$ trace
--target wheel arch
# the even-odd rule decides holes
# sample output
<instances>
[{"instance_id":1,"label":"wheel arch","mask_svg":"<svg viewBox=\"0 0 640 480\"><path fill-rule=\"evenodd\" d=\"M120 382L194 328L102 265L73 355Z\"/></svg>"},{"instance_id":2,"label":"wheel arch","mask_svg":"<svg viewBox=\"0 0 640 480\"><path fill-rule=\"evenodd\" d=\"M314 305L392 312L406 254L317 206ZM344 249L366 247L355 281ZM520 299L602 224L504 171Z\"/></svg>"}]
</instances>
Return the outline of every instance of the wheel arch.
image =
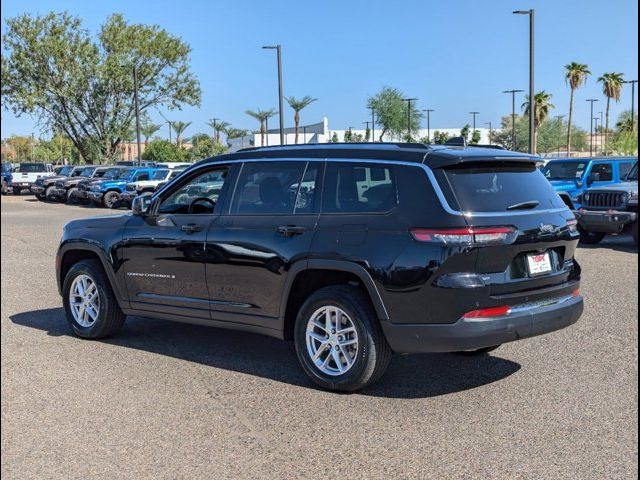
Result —
<instances>
[{"instance_id":1,"label":"wheel arch","mask_svg":"<svg viewBox=\"0 0 640 480\"><path fill-rule=\"evenodd\" d=\"M349 284L356 284L370 300L378 318L383 321L388 320L389 317L377 287L368 271L360 265L348 261L314 259L306 261L301 261L293 265L289 272L281 300L280 311L284 339L292 339L293 329L298 310L309 295L320 288L332 285Z\"/></svg>"}]
</instances>

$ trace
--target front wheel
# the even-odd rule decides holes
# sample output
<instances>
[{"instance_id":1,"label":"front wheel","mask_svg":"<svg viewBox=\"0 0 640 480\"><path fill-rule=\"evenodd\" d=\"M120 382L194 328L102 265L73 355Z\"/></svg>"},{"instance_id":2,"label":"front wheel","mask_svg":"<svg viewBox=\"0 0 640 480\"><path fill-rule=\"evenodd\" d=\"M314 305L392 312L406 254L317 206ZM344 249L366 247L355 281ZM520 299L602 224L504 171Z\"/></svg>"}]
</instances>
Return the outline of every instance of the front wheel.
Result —
<instances>
[{"instance_id":1,"label":"front wheel","mask_svg":"<svg viewBox=\"0 0 640 480\"><path fill-rule=\"evenodd\" d=\"M116 192L112 191L104 193L103 200L102 199L103 205L104 207L109 208L114 208L115 203L117 202L119 198L119 194Z\"/></svg>"},{"instance_id":2,"label":"front wheel","mask_svg":"<svg viewBox=\"0 0 640 480\"><path fill-rule=\"evenodd\" d=\"M387 368L392 352L383 335L378 319L368 298L356 287L340 285L322 288L311 295L304 303L298 313L295 326L294 339L298 358L305 373L318 385L328 390L352 392L364 388L379 379Z\"/></svg>"},{"instance_id":3,"label":"front wheel","mask_svg":"<svg viewBox=\"0 0 640 480\"><path fill-rule=\"evenodd\" d=\"M63 302L68 321L73 331L77 336L88 339L98 339L113 335L121 329L125 321L125 317L118 304L102 267L96 260L83 260L72 266L65 278L63 286Z\"/></svg>"},{"instance_id":4,"label":"front wheel","mask_svg":"<svg viewBox=\"0 0 640 480\"><path fill-rule=\"evenodd\" d=\"M78 187L74 187L68 190L66 201L67 204L73 204L77 203L76 194L78 191Z\"/></svg>"},{"instance_id":5,"label":"front wheel","mask_svg":"<svg viewBox=\"0 0 640 480\"><path fill-rule=\"evenodd\" d=\"M12 189L12 193L15 195L20 195L21 193L21 188L17 187L13 187Z\"/></svg>"},{"instance_id":6,"label":"front wheel","mask_svg":"<svg viewBox=\"0 0 640 480\"><path fill-rule=\"evenodd\" d=\"M600 232L592 232L580 229L580 243L591 245L600 243L604 238L607 234Z\"/></svg>"}]
</instances>

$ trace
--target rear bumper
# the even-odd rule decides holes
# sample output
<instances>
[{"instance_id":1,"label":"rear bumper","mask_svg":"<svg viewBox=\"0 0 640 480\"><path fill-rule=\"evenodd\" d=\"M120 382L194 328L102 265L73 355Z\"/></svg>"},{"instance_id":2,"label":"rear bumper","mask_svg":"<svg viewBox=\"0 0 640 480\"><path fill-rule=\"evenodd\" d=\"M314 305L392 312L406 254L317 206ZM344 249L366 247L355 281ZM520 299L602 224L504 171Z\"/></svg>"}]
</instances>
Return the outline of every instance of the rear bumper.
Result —
<instances>
[{"instance_id":1,"label":"rear bumper","mask_svg":"<svg viewBox=\"0 0 640 480\"><path fill-rule=\"evenodd\" d=\"M636 221L637 215L635 212L618 211L608 211L604 212L596 211L583 210L574 212L580 227L584 230L592 232L613 233L618 233L622 231L626 225L630 224Z\"/></svg>"},{"instance_id":2,"label":"rear bumper","mask_svg":"<svg viewBox=\"0 0 640 480\"><path fill-rule=\"evenodd\" d=\"M509 315L489 318L462 318L452 324L394 324L390 322L380 322L387 340L393 351L403 353L449 352L480 349L556 331L574 324L580 317L583 311L583 299L580 295L557 298L557 303L540 306L516 306Z\"/></svg>"}]
</instances>

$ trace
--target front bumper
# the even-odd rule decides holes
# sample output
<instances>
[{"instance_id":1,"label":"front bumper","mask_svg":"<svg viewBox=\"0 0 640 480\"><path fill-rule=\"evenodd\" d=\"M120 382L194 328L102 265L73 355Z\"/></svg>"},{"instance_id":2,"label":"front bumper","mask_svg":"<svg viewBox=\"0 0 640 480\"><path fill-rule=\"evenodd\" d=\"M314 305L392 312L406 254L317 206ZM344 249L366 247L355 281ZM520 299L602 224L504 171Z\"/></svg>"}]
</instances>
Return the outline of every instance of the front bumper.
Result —
<instances>
[{"instance_id":1,"label":"front bumper","mask_svg":"<svg viewBox=\"0 0 640 480\"><path fill-rule=\"evenodd\" d=\"M35 194L37 195L41 195L44 194L46 189L42 186L37 186L35 185L30 187L30 191Z\"/></svg>"},{"instance_id":2,"label":"front bumper","mask_svg":"<svg viewBox=\"0 0 640 480\"><path fill-rule=\"evenodd\" d=\"M637 215L635 212L618 211L603 211L581 210L576 210L574 213L578 221L579 226L586 231L608 233L619 233L623 231L626 225L630 224L636 221Z\"/></svg>"},{"instance_id":3,"label":"front bumper","mask_svg":"<svg viewBox=\"0 0 640 480\"><path fill-rule=\"evenodd\" d=\"M87 197L92 201L97 202L101 202L104 195L102 192L87 191Z\"/></svg>"},{"instance_id":4,"label":"front bumper","mask_svg":"<svg viewBox=\"0 0 640 480\"><path fill-rule=\"evenodd\" d=\"M393 351L401 353L452 352L480 349L556 331L574 324L580 317L583 311L583 297L568 295L542 303L516 306L509 315L487 318L462 318L451 324L394 324L390 322L381 322L384 334Z\"/></svg>"},{"instance_id":5,"label":"front bumper","mask_svg":"<svg viewBox=\"0 0 640 480\"><path fill-rule=\"evenodd\" d=\"M30 182L13 181L11 184L12 187L16 187L22 189L31 189L31 188L34 184Z\"/></svg>"}]
</instances>

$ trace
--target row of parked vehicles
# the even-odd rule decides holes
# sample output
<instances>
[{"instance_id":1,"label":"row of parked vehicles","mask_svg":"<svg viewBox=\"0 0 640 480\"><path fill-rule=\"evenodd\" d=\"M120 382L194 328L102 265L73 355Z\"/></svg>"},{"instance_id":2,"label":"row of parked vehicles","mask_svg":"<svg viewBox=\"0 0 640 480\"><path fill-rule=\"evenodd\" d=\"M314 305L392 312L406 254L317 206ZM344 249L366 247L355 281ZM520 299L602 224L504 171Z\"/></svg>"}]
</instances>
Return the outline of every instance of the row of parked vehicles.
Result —
<instances>
[{"instance_id":1,"label":"row of parked vehicles","mask_svg":"<svg viewBox=\"0 0 640 480\"><path fill-rule=\"evenodd\" d=\"M7 180L6 190L11 187L14 194L20 195L23 190L28 190L35 195L37 199L44 201L54 201L71 204L78 203L92 203L107 208L130 207L133 198L144 193L152 192L184 170L190 164L178 163L146 163L140 166L124 165L98 166L91 165L79 166L68 165L53 169L43 164L21 164L18 171L9 173L12 178Z\"/></svg>"},{"instance_id":2,"label":"row of parked vehicles","mask_svg":"<svg viewBox=\"0 0 640 480\"><path fill-rule=\"evenodd\" d=\"M575 214L578 220L582 243L591 244L599 243L608 234L631 233L637 246L638 236L638 180L637 157L606 157L602 158L576 158L551 160L542 167L543 172L565 203ZM186 169L190 164L178 163L167 163L157 164L149 161L135 167L131 162L123 162L114 166L70 166L55 167L41 163L22 163L14 171L3 164L2 194L12 188L14 194L20 194L25 190L29 190L42 200L70 203L90 203L108 208L129 208L136 196L146 193L151 193Z\"/></svg>"}]
</instances>

